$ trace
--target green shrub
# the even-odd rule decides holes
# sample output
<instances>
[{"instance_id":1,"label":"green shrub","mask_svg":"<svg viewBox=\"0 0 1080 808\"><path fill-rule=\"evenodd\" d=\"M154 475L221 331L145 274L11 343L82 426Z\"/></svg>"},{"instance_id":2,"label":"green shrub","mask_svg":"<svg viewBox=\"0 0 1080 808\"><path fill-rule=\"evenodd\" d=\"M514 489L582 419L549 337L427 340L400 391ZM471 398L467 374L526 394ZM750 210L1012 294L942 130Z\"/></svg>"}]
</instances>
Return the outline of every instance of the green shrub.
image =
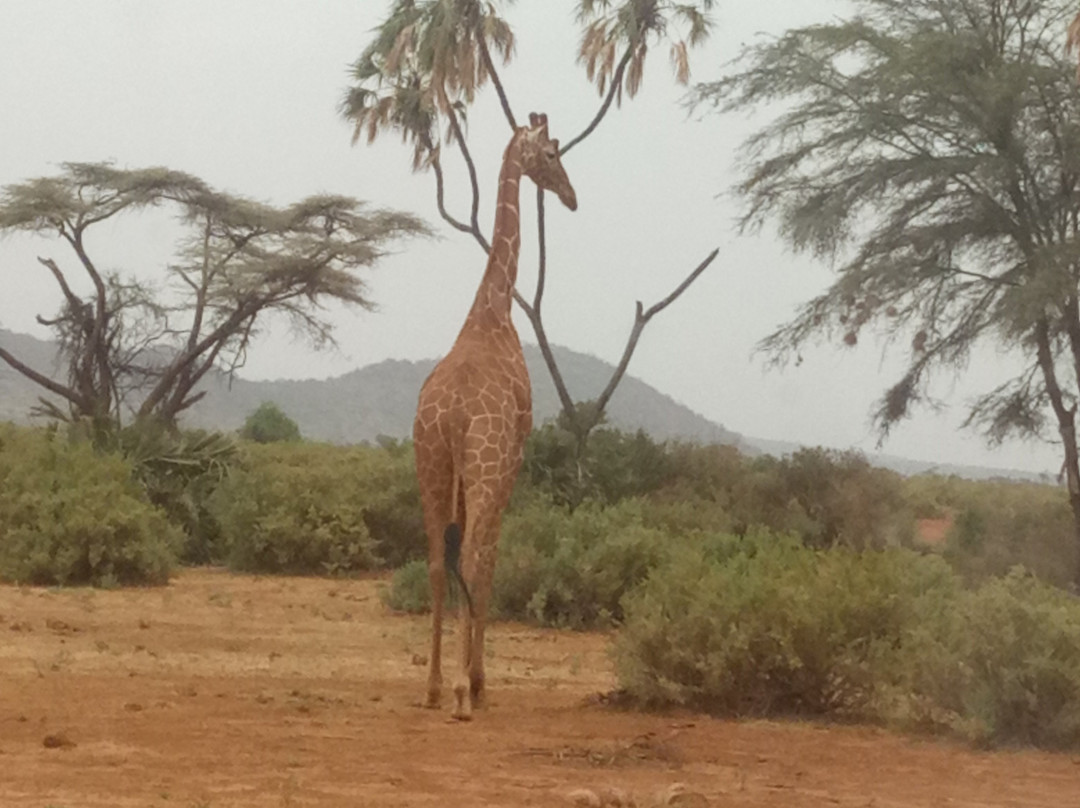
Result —
<instances>
[{"instance_id":1,"label":"green shrub","mask_svg":"<svg viewBox=\"0 0 1080 808\"><path fill-rule=\"evenodd\" d=\"M389 586L380 592L384 605L397 612L416 614L428 613L431 609L431 593L427 562L423 560L415 560L407 563L394 572Z\"/></svg>"},{"instance_id":2,"label":"green shrub","mask_svg":"<svg viewBox=\"0 0 1080 808\"><path fill-rule=\"evenodd\" d=\"M237 446L234 440L218 433L190 430L175 434L154 424L135 424L111 436L113 447L133 463L135 476L141 484L149 501L163 511L169 520L183 531L185 538L178 557L182 563L205 564L220 560L220 530L209 509L209 499L237 458Z\"/></svg>"},{"instance_id":3,"label":"green shrub","mask_svg":"<svg viewBox=\"0 0 1080 808\"><path fill-rule=\"evenodd\" d=\"M1080 747L1080 601L1018 569L970 591L942 559L899 549L858 553L843 549L810 551L794 540L752 535L746 539L716 537L683 549L624 598L626 620L613 649L621 687L636 701L648 706L682 705L730 715L817 715L890 723L911 729L951 732L983 744L1033 744L1044 747Z\"/></svg>"},{"instance_id":4,"label":"green shrub","mask_svg":"<svg viewBox=\"0 0 1080 808\"><path fill-rule=\"evenodd\" d=\"M380 594L383 604L394 611L411 614L421 614L430 612L432 603L427 561L419 559L408 562L394 572L389 586L381 589ZM459 585L454 577L448 575L447 588L447 606L452 609L457 608L460 602Z\"/></svg>"},{"instance_id":5,"label":"green shrub","mask_svg":"<svg viewBox=\"0 0 1080 808\"><path fill-rule=\"evenodd\" d=\"M298 441L302 438L297 423L280 409L275 403L267 401L263 403L249 415L239 433L242 438L259 443Z\"/></svg>"},{"instance_id":6,"label":"green shrub","mask_svg":"<svg viewBox=\"0 0 1080 808\"><path fill-rule=\"evenodd\" d=\"M498 617L577 629L611 626L622 621L621 599L625 593L643 580L668 554L671 542L662 532L643 526L640 503L625 502L613 507L584 506L572 512L538 504L506 517L495 575L491 608Z\"/></svg>"},{"instance_id":7,"label":"green shrub","mask_svg":"<svg viewBox=\"0 0 1080 808\"><path fill-rule=\"evenodd\" d=\"M411 443L381 440L379 449L368 449L368 459L364 489L365 502L363 512L364 521L375 547L375 552L382 566L397 567L412 560L427 559L427 541Z\"/></svg>"},{"instance_id":8,"label":"green shrub","mask_svg":"<svg viewBox=\"0 0 1080 808\"><path fill-rule=\"evenodd\" d=\"M1080 601L1017 569L1004 578L989 580L977 590L966 593L953 610L942 612L910 636L904 655L903 694L891 703L892 717L910 726L951 730L977 742L987 744L1032 744L1044 747L1075 747L1080 745Z\"/></svg>"},{"instance_id":9,"label":"green shrub","mask_svg":"<svg viewBox=\"0 0 1080 808\"><path fill-rule=\"evenodd\" d=\"M985 482L965 486L962 495L956 498L954 523L946 536L945 557L970 580L977 581L992 576L1003 576L1014 566L1022 565L1043 580L1061 587L1070 586L1076 568L1078 551L1072 513L1064 490L1057 487L1018 483Z\"/></svg>"},{"instance_id":10,"label":"green shrub","mask_svg":"<svg viewBox=\"0 0 1080 808\"><path fill-rule=\"evenodd\" d=\"M804 548L795 540L760 534L741 540L717 538L704 546L683 551L625 598L626 622L615 644L615 658L620 683L633 698L648 705L678 704L734 715L791 714L865 716L874 699L878 678L888 675L892 656L907 627L939 606L927 599L952 597L957 581L942 561L899 550L861 554L841 548L819 553Z\"/></svg>"},{"instance_id":11,"label":"green shrub","mask_svg":"<svg viewBox=\"0 0 1080 808\"><path fill-rule=\"evenodd\" d=\"M348 574L378 566L376 545L365 522L365 512L370 502L380 502L386 494L380 475L386 454L369 447L341 448L325 444L248 444L244 449L242 467L234 470L218 488L211 500L211 510L221 528L227 564L235 570L293 574Z\"/></svg>"},{"instance_id":12,"label":"green shrub","mask_svg":"<svg viewBox=\"0 0 1080 808\"><path fill-rule=\"evenodd\" d=\"M169 523L162 512L146 502L129 462L117 454L96 452L88 441L69 440L55 430L32 430L0 425L0 577L8 581L42 584L115 586L129 584L164 584L183 540L179 530Z\"/></svg>"},{"instance_id":13,"label":"green shrub","mask_svg":"<svg viewBox=\"0 0 1080 808\"><path fill-rule=\"evenodd\" d=\"M608 627L622 620L621 600L626 592L642 581L670 552L671 541L661 532L641 525L641 503L627 502L608 509L589 504L573 512L536 501L504 519L490 605L492 617L574 629ZM402 611L425 611L431 607L425 564L419 560L397 570L385 599L389 607Z\"/></svg>"},{"instance_id":14,"label":"green shrub","mask_svg":"<svg viewBox=\"0 0 1080 808\"><path fill-rule=\"evenodd\" d=\"M560 418L533 431L526 444L521 478L524 485L540 491L555 504L574 508L585 502L612 504L657 490L670 477L670 465L666 444L656 442L641 430L631 433L605 426L592 430L583 453L579 455L576 438L571 430L566 429Z\"/></svg>"}]
</instances>

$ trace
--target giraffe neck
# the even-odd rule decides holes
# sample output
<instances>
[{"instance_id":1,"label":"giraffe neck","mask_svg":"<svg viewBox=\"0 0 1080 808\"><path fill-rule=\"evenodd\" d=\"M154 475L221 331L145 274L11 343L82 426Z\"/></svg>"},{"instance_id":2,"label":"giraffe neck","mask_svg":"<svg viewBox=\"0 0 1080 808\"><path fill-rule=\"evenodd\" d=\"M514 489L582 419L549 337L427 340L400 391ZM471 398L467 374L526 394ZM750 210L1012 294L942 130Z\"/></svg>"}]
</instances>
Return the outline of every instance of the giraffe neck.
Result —
<instances>
[{"instance_id":1,"label":"giraffe neck","mask_svg":"<svg viewBox=\"0 0 1080 808\"><path fill-rule=\"evenodd\" d=\"M519 188L522 177L522 168L519 144L515 137L506 149L500 173L494 232L486 269L465 324L464 330L472 329L491 330L511 324L511 309L517 274L520 242Z\"/></svg>"}]
</instances>

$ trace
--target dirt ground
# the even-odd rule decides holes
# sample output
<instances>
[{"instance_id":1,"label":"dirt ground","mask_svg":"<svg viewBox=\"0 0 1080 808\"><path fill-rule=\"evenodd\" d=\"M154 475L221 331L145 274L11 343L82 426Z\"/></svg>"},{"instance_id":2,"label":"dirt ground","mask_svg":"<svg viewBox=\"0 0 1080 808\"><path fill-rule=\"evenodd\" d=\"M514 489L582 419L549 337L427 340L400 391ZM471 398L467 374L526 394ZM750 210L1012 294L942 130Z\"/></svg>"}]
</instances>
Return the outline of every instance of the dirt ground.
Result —
<instances>
[{"instance_id":1,"label":"dirt ground","mask_svg":"<svg viewBox=\"0 0 1080 808\"><path fill-rule=\"evenodd\" d=\"M906 738L875 729L764 722L729 722L696 715L645 715L617 711L595 698L614 685L605 637L497 624L489 634L489 707L468 725L448 721L448 712L421 709L428 620L387 614L378 597L379 582L252 578L201 570L184 572L164 589L106 591L0 587L0 806L215 808L233 806L568 806L574 789L619 789L643 806L678 783L708 800L685 795L671 804L730 806L1003 806L1060 808L1080 805L1080 755L1010 752L983 753L945 742Z\"/></svg>"}]
</instances>

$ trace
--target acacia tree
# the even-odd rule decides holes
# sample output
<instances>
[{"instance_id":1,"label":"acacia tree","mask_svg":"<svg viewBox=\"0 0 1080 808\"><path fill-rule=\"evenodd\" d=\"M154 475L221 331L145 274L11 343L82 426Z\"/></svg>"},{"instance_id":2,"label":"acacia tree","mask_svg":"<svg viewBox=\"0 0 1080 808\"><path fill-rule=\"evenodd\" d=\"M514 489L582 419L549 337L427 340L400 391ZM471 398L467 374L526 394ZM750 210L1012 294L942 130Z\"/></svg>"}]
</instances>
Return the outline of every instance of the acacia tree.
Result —
<instances>
[{"instance_id":1,"label":"acacia tree","mask_svg":"<svg viewBox=\"0 0 1080 808\"><path fill-rule=\"evenodd\" d=\"M196 386L214 367L231 373L243 365L259 324L271 313L286 315L293 328L319 346L333 342L331 325L321 307L332 300L366 308L371 305L357 270L375 265L390 241L428 233L425 224L411 215L385 210L366 211L358 200L336 196L313 196L283 209L213 190L194 176L165 169L122 170L107 164L67 163L58 175L7 186L0 197L0 233L22 231L55 238L73 254L70 266L52 257L37 259L55 279L64 300L57 316L37 319L55 332L67 379L55 379L46 368L33 368L0 347L0 358L62 402L42 398L42 410L55 418L87 420L99 436L115 433L127 418L173 428L179 415L204 396ZM159 287L101 269L90 253L87 233L98 224L161 205L174 207L187 232Z\"/></svg>"},{"instance_id":2,"label":"acacia tree","mask_svg":"<svg viewBox=\"0 0 1080 808\"><path fill-rule=\"evenodd\" d=\"M476 168L462 121L478 90L490 80L510 129L518 124L495 62L509 65L514 52L514 33L493 3L480 0L395 0L386 19L375 30L373 38L353 66L353 83L341 104L342 115L354 125L353 142L364 136L369 143L383 133L395 133L412 146L413 171L429 170L434 174L436 204L441 217L456 230L469 234L486 253L491 249L478 221L480 194ZM656 44L667 43L677 81L686 85L690 76L688 50L706 41L711 24L709 13L717 0L674 1L670 0L579 0L575 9L582 32L578 59L602 96L598 110L582 131L559 149L564 154L587 138L601 123L613 103L620 105L624 94L632 98L641 86L647 54ZM541 315L546 279L546 232L543 189L537 189L539 256L537 284L529 301L516 290L513 297L530 322L560 400L563 423L575 437L579 457L592 429L602 422L606 406L625 373L642 332L650 319L677 299L717 257L715 249L662 300L649 307L637 302L634 323L620 360L597 400L585 403L573 401L553 355ZM446 206L442 147L455 149L466 167L471 187L471 205L467 216L453 215Z\"/></svg>"},{"instance_id":3,"label":"acacia tree","mask_svg":"<svg viewBox=\"0 0 1080 808\"><path fill-rule=\"evenodd\" d=\"M966 425L981 429L992 444L1013 436L1059 439L1080 554L1080 482L1075 417L1080 394L1080 89L1062 45L1062 32L1071 14L1069 0L860 0L853 18L790 31L743 54L743 70L697 89L699 99L731 111L781 103L786 110L743 144L749 168L737 191L746 199L744 229L775 223L791 247L834 261L836 281L760 344L779 363L798 356L801 346L814 339L836 339L854 347L865 329L874 329L907 358L902 377L886 391L874 416L882 437L927 396L933 374L961 374L976 345L990 344L1023 360L1024 370L973 401ZM1080 559L1074 574L1080 585Z\"/></svg>"}]
</instances>

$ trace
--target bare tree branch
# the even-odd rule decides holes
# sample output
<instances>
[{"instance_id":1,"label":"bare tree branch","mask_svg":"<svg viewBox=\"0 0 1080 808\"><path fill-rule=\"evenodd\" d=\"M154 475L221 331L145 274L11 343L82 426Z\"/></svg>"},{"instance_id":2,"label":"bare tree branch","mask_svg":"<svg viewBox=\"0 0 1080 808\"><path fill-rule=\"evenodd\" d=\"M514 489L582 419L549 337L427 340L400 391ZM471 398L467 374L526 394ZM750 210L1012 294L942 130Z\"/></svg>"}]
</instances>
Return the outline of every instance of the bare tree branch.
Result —
<instances>
[{"instance_id":1,"label":"bare tree branch","mask_svg":"<svg viewBox=\"0 0 1080 808\"><path fill-rule=\"evenodd\" d=\"M438 154L433 152L432 155L431 164L436 180L436 197L437 207L442 218L456 229L462 232L472 234L474 233L473 229L468 225L454 218L447 210L445 206L444 191L444 177Z\"/></svg>"},{"instance_id":2,"label":"bare tree branch","mask_svg":"<svg viewBox=\"0 0 1080 808\"><path fill-rule=\"evenodd\" d=\"M490 246L481 231L478 219L480 192L476 168L456 115L453 111L452 107L448 105L447 114L454 136L467 167L471 188L470 232L482 247L486 253L490 253Z\"/></svg>"},{"instance_id":3,"label":"bare tree branch","mask_svg":"<svg viewBox=\"0 0 1080 808\"><path fill-rule=\"evenodd\" d=\"M85 409L86 403L76 391L59 383L30 367L16 358L5 349L0 348L0 358L15 370L40 386L67 400L77 408Z\"/></svg>"},{"instance_id":4,"label":"bare tree branch","mask_svg":"<svg viewBox=\"0 0 1080 808\"><path fill-rule=\"evenodd\" d=\"M717 257L719 248L712 251L667 297L645 310L639 300L636 305L635 321L621 359L606 387L596 401L597 414L602 414L605 410L606 406L625 373L642 332L650 319L677 299L708 267Z\"/></svg>"},{"instance_id":5,"label":"bare tree branch","mask_svg":"<svg viewBox=\"0 0 1080 808\"><path fill-rule=\"evenodd\" d=\"M492 81L499 99L502 109L511 129L516 129L517 125L506 94L495 66L485 39L481 31L477 31L477 39L484 67Z\"/></svg>"}]
</instances>

